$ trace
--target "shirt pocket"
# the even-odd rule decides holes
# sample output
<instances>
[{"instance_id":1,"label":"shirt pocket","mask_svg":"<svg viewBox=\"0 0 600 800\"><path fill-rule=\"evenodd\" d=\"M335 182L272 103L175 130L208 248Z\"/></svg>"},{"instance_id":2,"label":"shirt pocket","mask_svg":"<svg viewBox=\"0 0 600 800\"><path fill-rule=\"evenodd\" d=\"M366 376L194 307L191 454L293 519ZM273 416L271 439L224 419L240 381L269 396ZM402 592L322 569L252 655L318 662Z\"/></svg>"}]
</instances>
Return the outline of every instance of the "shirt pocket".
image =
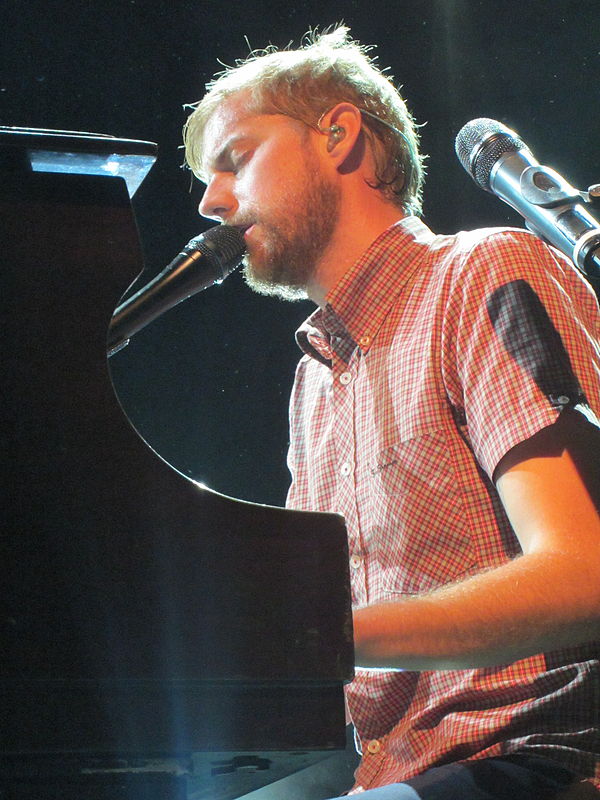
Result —
<instances>
[{"instance_id":1,"label":"shirt pocket","mask_svg":"<svg viewBox=\"0 0 600 800\"><path fill-rule=\"evenodd\" d=\"M414 594L430 590L470 574L477 569L476 549L465 506L465 491L453 462L451 446L442 432L430 431L386 447L370 463L371 494L370 498L372 526L370 541L373 557L377 564L375 585L382 597L391 594Z\"/></svg>"}]
</instances>

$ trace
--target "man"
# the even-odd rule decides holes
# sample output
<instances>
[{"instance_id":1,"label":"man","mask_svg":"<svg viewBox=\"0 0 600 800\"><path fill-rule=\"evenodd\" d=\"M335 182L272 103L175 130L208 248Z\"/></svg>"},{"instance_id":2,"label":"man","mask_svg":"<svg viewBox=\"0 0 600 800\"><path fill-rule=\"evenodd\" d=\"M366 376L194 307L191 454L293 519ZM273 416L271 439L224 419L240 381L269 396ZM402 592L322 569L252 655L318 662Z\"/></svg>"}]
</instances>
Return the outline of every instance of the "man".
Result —
<instances>
[{"instance_id":1,"label":"man","mask_svg":"<svg viewBox=\"0 0 600 800\"><path fill-rule=\"evenodd\" d=\"M366 791L365 798L526 798L550 796L579 776L600 776L598 725L600 610L600 520L598 516L600 376L598 309L594 295L567 260L525 231L482 231L435 237L418 218L423 172L414 122L393 85L342 28L310 39L300 51L266 51L218 77L191 116L185 130L188 163L207 186L199 213L242 229L247 245L245 279L258 291L291 299L309 296L319 307L296 335L303 351L291 400L290 507L344 513L349 530L357 675L347 692L348 707L363 754L351 794Z\"/></svg>"}]
</instances>

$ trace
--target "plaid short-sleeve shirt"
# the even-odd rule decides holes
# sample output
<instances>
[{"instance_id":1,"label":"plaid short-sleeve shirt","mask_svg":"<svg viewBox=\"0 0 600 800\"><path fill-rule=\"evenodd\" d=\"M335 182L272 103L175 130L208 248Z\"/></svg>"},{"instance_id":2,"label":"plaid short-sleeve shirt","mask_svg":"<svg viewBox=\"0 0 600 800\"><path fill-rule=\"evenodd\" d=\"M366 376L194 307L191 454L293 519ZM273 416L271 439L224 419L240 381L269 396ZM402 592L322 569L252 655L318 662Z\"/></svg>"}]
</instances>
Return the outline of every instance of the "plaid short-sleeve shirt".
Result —
<instances>
[{"instance_id":1,"label":"plaid short-sleeve shirt","mask_svg":"<svg viewBox=\"0 0 600 800\"><path fill-rule=\"evenodd\" d=\"M348 526L353 602L358 606L427 591L513 559L521 550L499 502L492 479L496 465L512 447L554 422L562 409L571 406L589 415L600 413L600 358L598 308L592 291L567 260L524 230L486 230L435 237L419 219L408 216L382 234L328 295L326 308L318 309L296 333L305 354L298 367L291 403L289 507L342 513ZM348 705L364 752L356 782L364 789L403 780L438 764L517 752L544 755L583 775L600 776L598 722L600 643L538 655L496 668L428 672L360 670L347 690Z\"/></svg>"}]
</instances>

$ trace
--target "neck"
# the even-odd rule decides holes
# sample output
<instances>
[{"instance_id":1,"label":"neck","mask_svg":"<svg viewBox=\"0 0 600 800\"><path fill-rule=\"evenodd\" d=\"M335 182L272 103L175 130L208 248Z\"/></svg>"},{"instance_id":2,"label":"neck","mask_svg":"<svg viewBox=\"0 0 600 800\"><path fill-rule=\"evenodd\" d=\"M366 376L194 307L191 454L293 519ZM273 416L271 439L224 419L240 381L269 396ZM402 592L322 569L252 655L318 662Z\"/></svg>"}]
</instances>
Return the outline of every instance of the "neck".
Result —
<instances>
[{"instance_id":1,"label":"neck","mask_svg":"<svg viewBox=\"0 0 600 800\"><path fill-rule=\"evenodd\" d=\"M323 308L326 303L326 297L344 275L368 248L374 240L390 226L404 217L402 210L388 203L378 201L371 204L343 202L339 221L333 236L315 271L313 279L307 288L308 297Z\"/></svg>"}]
</instances>

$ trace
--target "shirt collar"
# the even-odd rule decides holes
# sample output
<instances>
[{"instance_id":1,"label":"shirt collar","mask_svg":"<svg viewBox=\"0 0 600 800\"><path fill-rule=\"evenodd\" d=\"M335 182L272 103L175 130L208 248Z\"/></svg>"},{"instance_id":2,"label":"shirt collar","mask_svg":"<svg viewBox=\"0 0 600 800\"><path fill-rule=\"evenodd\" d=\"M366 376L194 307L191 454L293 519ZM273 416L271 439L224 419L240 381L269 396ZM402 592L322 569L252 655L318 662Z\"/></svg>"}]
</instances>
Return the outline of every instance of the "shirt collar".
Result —
<instances>
[{"instance_id":1,"label":"shirt collar","mask_svg":"<svg viewBox=\"0 0 600 800\"><path fill-rule=\"evenodd\" d=\"M396 298L421 261L424 244L427 250L435 236L421 220L414 216L407 216L384 231L368 248L327 295L325 307L317 309L296 332L296 339L300 347L305 353L330 366L334 352L347 362L357 345L364 352L368 351Z\"/></svg>"}]
</instances>

